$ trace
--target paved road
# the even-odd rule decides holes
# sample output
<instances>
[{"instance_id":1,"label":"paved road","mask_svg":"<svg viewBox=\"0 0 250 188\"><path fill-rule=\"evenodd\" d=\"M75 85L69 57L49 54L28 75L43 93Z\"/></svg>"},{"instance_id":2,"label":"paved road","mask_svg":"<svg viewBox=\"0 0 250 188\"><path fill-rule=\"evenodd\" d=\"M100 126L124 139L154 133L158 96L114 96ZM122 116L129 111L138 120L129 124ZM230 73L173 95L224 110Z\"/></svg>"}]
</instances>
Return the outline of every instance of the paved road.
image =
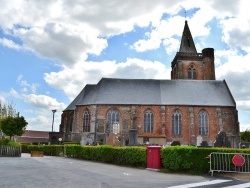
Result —
<instances>
[{"instance_id":1,"label":"paved road","mask_svg":"<svg viewBox=\"0 0 250 188\"><path fill-rule=\"evenodd\" d=\"M49 187L58 188L102 188L147 188L186 187L195 187L199 186L206 187L223 187L235 185L239 188L239 183L243 187L250 187L250 183L245 180L239 180L205 177L199 176L177 175L167 174L151 171L144 169L137 169L105 164L73 159L68 158L47 156L43 157L31 157L27 154L22 154L22 158L14 158L0 157L0 188L51 188Z\"/></svg>"}]
</instances>

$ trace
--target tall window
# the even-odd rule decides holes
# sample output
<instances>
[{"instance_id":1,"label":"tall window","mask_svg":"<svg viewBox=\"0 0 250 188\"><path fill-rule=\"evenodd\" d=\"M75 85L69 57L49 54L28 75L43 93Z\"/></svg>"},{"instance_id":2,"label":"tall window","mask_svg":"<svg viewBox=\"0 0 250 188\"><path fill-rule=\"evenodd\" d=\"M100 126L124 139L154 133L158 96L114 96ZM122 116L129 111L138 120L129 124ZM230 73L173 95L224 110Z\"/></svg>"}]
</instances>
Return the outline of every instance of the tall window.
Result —
<instances>
[{"instance_id":1,"label":"tall window","mask_svg":"<svg viewBox=\"0 0 250 188\"><path fill-rule=\"evenodd\" d=\"M70 130L68 131L72 132L73 126L73 117L70 117L70 129L69 127Z\"/></svg>"},{"instance_id":2,"label":"tall window","mask_svg":"<svg viewBox=\"0 0 250 188\"><path fill-rule=\"evenodd\" d=\"M90 121L91 117L90 112L89 110L85 110L83 116L83 132L90 132Z\"/></svg>"},{"instance_id":3,"label":"tall window","mask_svg":"<svg viewBox=\"0 0 250 188\"><path fill-rule=\"evenodd\" d=\"M74 112L72 112L71 114L70 112L70 116L69 119L70 117L69 122L69 131L72 132L73 128L73 124Z\"/></svg>"},{"instance_id":4,"label":"tall window","mask_svg":"<svg viewBox=\"0 0 250 188\"><path fill-rule=\"evenodd\" d=\"M116 110L113 109L109 111L108 114L108 131L111 132L116 133L120 133L119 117L119 112Z\"/></svg>"},{"instance_id":5,"label":"tall window","mask_svg":"<svg viewBox=\"0 0 250 188\"><path fill-rule=\"evenodd\" d=\"M172 134L175 135L181 135L182 133L182 127L181 112L179 110L175 110L172 114Z\"/></svg>"},{"instance_id":6,"label":"tall window","mask_svg":"<svg viewBox=\"0 0 250 188\"><path fill-rule=\"evenodd\" d=\"M206 111L205 110L201 110L199 113L199 135L208 135L208 115Z\"/></svg>"},{"instance_id":7,"label":"tall window","mask_svg":"<svg viewBox=\"0 0 250 188\"><path fill-rule=\"evenodd\" d=\"M144 114L144 132L148 132L151 133L153 132L154 124L154 116L152 111L150 110L146 110Z\"/></svg>"},{"instance_id":8,"label":"tall window","mask_svg":"<svg viewBox=\"0 0 250 188\"><path fill-rule=\"evenodd\" d=\"M197 78L196 74L196 70L193 65L191 65L188 70L188 79L196 79Z\"/></svg>"}]
</instances>

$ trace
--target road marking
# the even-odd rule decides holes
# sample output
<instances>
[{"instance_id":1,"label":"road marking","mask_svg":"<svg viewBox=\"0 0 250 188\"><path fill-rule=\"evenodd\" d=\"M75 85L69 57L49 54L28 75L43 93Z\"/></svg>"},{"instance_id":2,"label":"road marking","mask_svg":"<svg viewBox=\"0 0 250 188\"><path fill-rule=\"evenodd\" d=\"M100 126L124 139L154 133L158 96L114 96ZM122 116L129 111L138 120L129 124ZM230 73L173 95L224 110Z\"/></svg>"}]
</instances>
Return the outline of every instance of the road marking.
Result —
<instances>
[{"instance_id":1,"label":"road marking","mask_svg":"<svg viewBox=\"0 0 250 188\"><path fill-rule=\"evenodd\" d=\"M233 180L223 180L217 179L219 180L214 180L202 182L188 184L175 186L167 187L168 188L188 188L202 186L216 184L227 182L231 181Z\"/></svg>"},{"instance_id":2,"label":"road marking","mask_svg":"<svg viewBox=\"0 0 250 188\"><path fill-rule=\"evenodd\" d=\"M228 188L246 188L250 187L250 183L245 183L236 185L230 186L226 187Z\"/></svg>"},{"instance_id":3,"label":"road marking","mask_svg":"<svg viewBox=\"0 0 250 188\"><path fill-rule=\"evenodd\" d=\"M123 173L123 175L128 175L126 176L133 175L128 173L127 173Z\"/></svg>"}]
</instances>

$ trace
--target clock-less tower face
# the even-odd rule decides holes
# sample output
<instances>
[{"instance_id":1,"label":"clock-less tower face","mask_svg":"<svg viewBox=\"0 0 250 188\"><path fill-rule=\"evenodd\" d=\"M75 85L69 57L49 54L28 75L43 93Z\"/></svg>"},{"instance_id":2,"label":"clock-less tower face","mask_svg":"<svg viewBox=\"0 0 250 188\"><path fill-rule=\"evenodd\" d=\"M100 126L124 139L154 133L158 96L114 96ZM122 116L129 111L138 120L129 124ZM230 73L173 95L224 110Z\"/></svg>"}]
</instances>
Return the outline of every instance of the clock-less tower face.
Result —
<instances>
[{"instance_id":1,"label":"clock-less tower face","mask_svg":"<svg viewBox=\"0 0 250 188\"><path fill-rule=\"evenodd\" d=\"M171 80L172 79L181 79L202 80L215 80L214 58L214 49L212 48L206 48L202 50L202 53L197 53L194 41L193 40L187 21L185 21L185 24L182 37L179 51L172 62Z\"/></svg>"}]
</instances>

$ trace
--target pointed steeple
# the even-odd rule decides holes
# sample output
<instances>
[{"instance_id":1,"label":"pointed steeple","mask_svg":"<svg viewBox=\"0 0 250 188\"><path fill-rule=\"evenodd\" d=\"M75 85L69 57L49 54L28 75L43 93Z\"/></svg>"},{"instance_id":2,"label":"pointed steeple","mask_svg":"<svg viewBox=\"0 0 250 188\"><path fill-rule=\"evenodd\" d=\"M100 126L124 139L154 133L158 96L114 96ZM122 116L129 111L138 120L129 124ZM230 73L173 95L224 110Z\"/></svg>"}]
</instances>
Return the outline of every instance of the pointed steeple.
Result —
<instances>
[{"instance_id":1,"label":"pointed steeple","mask_svg":"<svg viewBox=\"0 0 250 188\"><path fill-rule=\"evenodd\" d=\"M179 52L186 52L193 53L197 53L195 45L190 31L189 27L187 23L187 19L185 22L185 24L182 36L181 43L180 47Z\"/></svg>"}]
</instances>

